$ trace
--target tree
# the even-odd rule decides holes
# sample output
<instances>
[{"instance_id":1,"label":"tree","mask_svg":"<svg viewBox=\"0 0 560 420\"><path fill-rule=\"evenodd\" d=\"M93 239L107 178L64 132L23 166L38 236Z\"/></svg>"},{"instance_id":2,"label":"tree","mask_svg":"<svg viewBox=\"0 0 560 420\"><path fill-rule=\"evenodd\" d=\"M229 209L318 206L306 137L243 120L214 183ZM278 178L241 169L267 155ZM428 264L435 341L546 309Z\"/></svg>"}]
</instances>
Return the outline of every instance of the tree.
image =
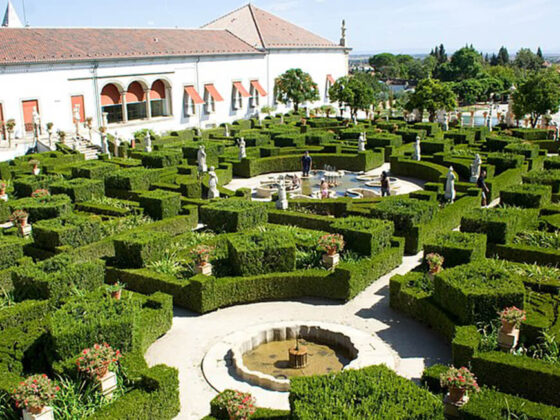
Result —
<instances>
[{"instance_id":1,"label":"tree","mask_svg":"<svg viewBox=\"0 0 560 420\"><path fill-rule=\"evenodd\" d=\"M443 44L440 44L440 47L436 46L435 49L430 52L430 55L436 58L438 64L442 64L446 62L447 62L448 58Z\"/></svg>"},{"instance_id":2,"label":"tree","mask_svg":"<svg viewBox=\"0 0 560 420\"><path fill-rule=\"evenodd\" d=\"M468 79L458 82L454 82L451 87L458 97L462 104L468 105L473 104L480 100L483 96L487 89L482 79Z\"/></svg>"},{"instance_id":3,"label":"tree","mask_svg":"<svg viewBox=\"0 0 560 420\"><path fill-rule=\"evenodd\" d=\"M359 110L368 110L375 101L375 95L373 89L361 79L356 77L346 77L339 78L329 90L329 97L333 100L350 107L352 116L356 116Z\"/></svg>"},{"instance_id":4,"label":"tree","mask_svg":"<svg viewBox=\"0 0 560 420\"><path fill-rule=\"evenodd\" d=\"M509 53L506 47L502 46L499 50L497 58L497 65L505 66L506 65L510 63Z\"/></svg>"},{"instance_id":5,"label":"tree","mask_svg":"<svg viewBox=\"0 0 560 420\"><path fill-rule=\"evenodd\" d=\"M521 48L518 52L513 63L517 67L525 71L529 70L532 71L539 70L541 67L544 60L534 53L530 49L526 48Z\"/></svg>"},{"instance_id":6,"label":"tree","mask_svg":"<svg viewBox=\"0 0 560 420\"><path fill-rule=\"evenodd\" d=\"M296 113L299 109L299 105L305 102L319 100L319 91L317 85L309 74L298 68L288 70L277 78L275 82L275 95L277 100L284 104L293 103Z\"/></svg>"},{"instance_id":7,"label":"tree","mask_svg":"<svg viewBox=\"0 0 560 420\"><path fill-rule=\"evenodd\" d=\"M554 114L558 112L560 105L560 76L555 70L549 70L536 73L529 76L524 82L520 83L513 95L514 104L513 105L513 111L517 118L519 119L528 114L530 117L532 127L535 127L540 117L548 113Z\"/></svg>"},{"instance_id":8,"label":"tree","mask_svg":"<svg viewBox=\"0 0 560 420\"><path fill-rule=\"evenodd\" d=\"M457 99L455 94L448 83L444 83L434 79L423 79L417 86L414 93L412 93L405 107L409 111L413 111L415 108L422 112L425 110L429 112L430 116L430 121L433 121L438 110L451 111L457 107Z\"/></svg>"},{"instance_id":9,"label":"tree","mask_svg":"<svg viewBox=\"0 0 560 420\"><path fill-rule=\"evenodd\" d=\"M539 57L543 62L544 60L544 59L542 51L540 45L537 50L537 57Z\"/></svg>"},{"instance_id":10,"label":"tree","mask_svg":"<svg viewBox=\"0 0 560 420\"><path fill-rule=\"evenodd\" d=\"M478 52L472 47L463 47L455 52L448 63L442 64L439 70L440 79L447 81L459 81L471 78L476 78L482 73L483 67L483 59L480 53Z\"/></svg>"}]
</instances>

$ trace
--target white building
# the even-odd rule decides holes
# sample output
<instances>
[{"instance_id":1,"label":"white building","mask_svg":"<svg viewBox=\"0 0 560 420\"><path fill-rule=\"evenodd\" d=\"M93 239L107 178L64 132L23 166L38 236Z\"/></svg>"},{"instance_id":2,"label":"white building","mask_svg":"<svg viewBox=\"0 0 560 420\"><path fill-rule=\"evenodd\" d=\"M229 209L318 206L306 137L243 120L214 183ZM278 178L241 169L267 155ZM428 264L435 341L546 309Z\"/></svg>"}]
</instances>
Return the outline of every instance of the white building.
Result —
<instances>
[{"instance_id":1,"label":"white building","mask_svg":"<svg viewBox=\"0 0 560 420\"><path fill-rule=\"evenodd\" d=\"M309 73L320 88L321 100L315 106L328 101L327 90L331 83L348 72L348 51L342 38L340 46L251 5L247 5L198 29L112 29L23 27L9 3L3 26L0 30L0 121L16 120L15 137L33 136L33 109L39 112L43 134L47 123L52 121L55 130L74 131L74 117L78 108L81 123L91 116L94 127L107 126L110 132L125 136L141 128L151 128L159 132L196 126L204 128L252 116L263 105L275 105L280 112L286 108L274 102L274 79L289 68L300 68ZM7 134L0 128L1 139Z\"/></svg>"}]
</instances>

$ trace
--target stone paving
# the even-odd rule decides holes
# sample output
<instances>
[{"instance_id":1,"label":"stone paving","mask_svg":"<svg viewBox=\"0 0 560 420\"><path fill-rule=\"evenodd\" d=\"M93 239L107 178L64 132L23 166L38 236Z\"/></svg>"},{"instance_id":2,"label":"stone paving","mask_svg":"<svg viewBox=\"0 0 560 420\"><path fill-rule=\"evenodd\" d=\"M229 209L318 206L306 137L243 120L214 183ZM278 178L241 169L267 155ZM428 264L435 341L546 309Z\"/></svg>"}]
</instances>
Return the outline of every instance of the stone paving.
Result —
<instances>
[{"instance_id":1,"label":"stone paving","mask_svg":"<svg viewBox=\"0 0 560 420\"><path fill-rule=\"evenodd\" d=\"M424 367L437 363L449 363L451 356L450 346L432 331L419 323L389 308L389 280L392 275L406 273L419 264L423 254L405 257L401 266L379 279L353 300L345 304L319 299L305 299L293 301L267 302L230 307L204 315L198 315L176 307L172 327L167 334L155 342L147 351L146 358L151 366L162 363L175 367L179 370L181 411L176 419L199 419L209 413L209 402L217 394L204 377L201 365L205 355L210 348L232 333L268 323L295 321L324 322L345 325L378 336L394 353L397 361L395 370L404 377L418 380Z\"/></svg>"}]
</instances>

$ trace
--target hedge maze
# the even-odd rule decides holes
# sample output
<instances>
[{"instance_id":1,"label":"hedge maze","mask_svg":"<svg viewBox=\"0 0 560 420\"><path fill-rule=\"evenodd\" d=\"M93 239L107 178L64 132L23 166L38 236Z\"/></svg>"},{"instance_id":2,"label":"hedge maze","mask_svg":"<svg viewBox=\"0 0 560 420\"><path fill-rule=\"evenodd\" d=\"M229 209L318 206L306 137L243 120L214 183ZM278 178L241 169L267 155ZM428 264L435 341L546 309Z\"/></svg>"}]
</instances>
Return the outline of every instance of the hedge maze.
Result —
<instances>
[{"instance_id":1,"label":"hedge maze","mask_svg":"<svg viewBox=\"0 0 560 420\"><path fill-rule=\"evenodd\" d=\"M86 417L97 419L171 419L179 413L178 370L162 365L148 367L143 355L147 348L171 327L173 305L201 314L229 306L259 301L320 297L346 302L402 263L403 254L434 253L444 256L443 270L430 279L424 264L408 274L390 279L390 305L434 329L452 344L454 365L471 367L483 388L459 411L464 419L510 418L508 412L534 419L560 418L560 352L560 320L558 313L560 302L560 163L557 145L546 130L458 128L445 132L434 123L409 124L403 121L359 121L356 127L341 119L315 118L306 121L298 114L233 122L227 129L188 130L153 137L153 152L144 152L143 133L137 134L136 147L110 142L111 154L92 162L61 144L56 151L22 157L0 164L0 173L10 199L0 202L0 223L4 223L0 243L0 284L3 293L0 309L0 413L11 419L18 415L9 396L24 378L36 372L80 382L75 363L82 350L96 343L107 343L123 353L118 372L125 386L115 399L98 404ZM423 389L381 366L329 376L294 379L290 399L291 413L260 408L252 418L386 418L431 419L444 418L438 365L425 370ZM310 150L315 168L330 165L350 171L368 171L390 162L392 175L425 180L424 190L396 197L361 199L290 199L288 211L276 210L274 203L252 201L250 189L229 190L225 187L233 178L299 170L302 151ZM527 311L518 352L500 352L496 343L497 310L514 305ZM498 207L480 209L480 190L469 180L471 163L477 153L482 159L492 200L499 200ZM326 270L317 244L321 236L341 234L345 243L339 265ZM208 175L198 173L196 158L200 144L205 145L208 166L215 166L219 181L220 198L208 200ZM443 190L449 165L457 174L455 202L446 202ZM26 213L33 232L24 238L18 226L7 223L18 210ZM211 276L198 271L197 254L208 252ZM245 137L248 157L238 160L236 137ZM415 138L422 138L422 161L411 160ZM41 174L32 176L28 159L40 160ZM228 418L223 408L212 402L213 418ZM358 152L358 137L364 131L367 136L367 151ZM112 295L114 284L125 286L120 300Z\"/></svg>"}]
</instances>

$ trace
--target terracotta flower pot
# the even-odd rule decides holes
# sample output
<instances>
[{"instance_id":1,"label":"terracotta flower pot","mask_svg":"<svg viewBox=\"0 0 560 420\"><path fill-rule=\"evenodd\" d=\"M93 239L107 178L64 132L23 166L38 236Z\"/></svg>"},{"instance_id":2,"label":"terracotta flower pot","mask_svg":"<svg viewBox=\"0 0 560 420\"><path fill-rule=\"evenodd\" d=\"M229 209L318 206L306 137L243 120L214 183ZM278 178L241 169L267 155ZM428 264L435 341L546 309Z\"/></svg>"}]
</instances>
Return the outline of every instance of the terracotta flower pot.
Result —
<instances>
[{"instance_id":1,"label":"terracotta flower pot","mask_svg":"<svg viewBox=\"0 0 560 420\"><path fill-rule=\"evenodd\" d=\"M465 388L451 387L449 390L449 398L452 402L456 403L462 401L466 394L466 390Z\"/></svg>"},{"instance_id":2,"label":"terracotta flower pot","mask_svg":"<svg viewBox=\"0 0 560 420\"><path fill-rule=\"evenodd\" d=\"M511 333L515 328L515 323L509 322L505 320L501 320L502 327L502 331L507 334Z\"/></svg>"},{"instance_id":3,"label":"terracotta flower pot","mask_svg":"<svg viewBox=\"0 0 560 420\"><path fill-rule=\"evenodd\" d=\"M32 414L36 415L41 413L44 407L36 407L30 406L26 408L26 411Z\"/></svg>"},{"instance_id":4,"label":"terracotta flower pot","mask_svg":"<svg viewBox=\"0 0 560 420\"><path fill-rule=\"evenodd\" d=\"M28 221L28 217L24 217L26 218L22 218L18 219L18 222L21 227L25 227L26 226Z\"/></svg>"},{"instance_id":5,"label":"terracotta flower pot","mask_svg":"<svg viewBox=\"0 0 560 420\"><path fill-rule=\"evenodd\" d=\"M95 373L96 377L98 380L102 378L107 374L108 370L108 365L105 365L101 367L97 369L97 370Z\"/></svg>"},{"instance_id":6,"label":"terracotta flower pot","mask_svg":"<svg viewBox=\"0 0 560 420\"><path fill-rule=\"evenodd\" d=\"M123 290L119 290L117 291L111 292L111 295L114 299L119 300L121 299L122 291Z\"/></svg>"},{"instance_id":7,"label":"terracotta flower pot","mask_svg":"<svg viewBox=\"0 0 560 420\"><path fill-rule=\"evenodd\" d=\"M435 266L437 267L430 268L429 272L431 275L435 275L440 273L442 271L442 267L440 266Z\"/></svg>"},{"instance_id":8,"label":"terracotta flower pot","mask_svg":"<svg viewBox=\"0 0 560 420\"><path fill-rule=\"evenodd\" d=\"M6 194L6 188L2 188L1 190L0 188L0 196L2 196Z\"/></svg>"}]
</instances>

